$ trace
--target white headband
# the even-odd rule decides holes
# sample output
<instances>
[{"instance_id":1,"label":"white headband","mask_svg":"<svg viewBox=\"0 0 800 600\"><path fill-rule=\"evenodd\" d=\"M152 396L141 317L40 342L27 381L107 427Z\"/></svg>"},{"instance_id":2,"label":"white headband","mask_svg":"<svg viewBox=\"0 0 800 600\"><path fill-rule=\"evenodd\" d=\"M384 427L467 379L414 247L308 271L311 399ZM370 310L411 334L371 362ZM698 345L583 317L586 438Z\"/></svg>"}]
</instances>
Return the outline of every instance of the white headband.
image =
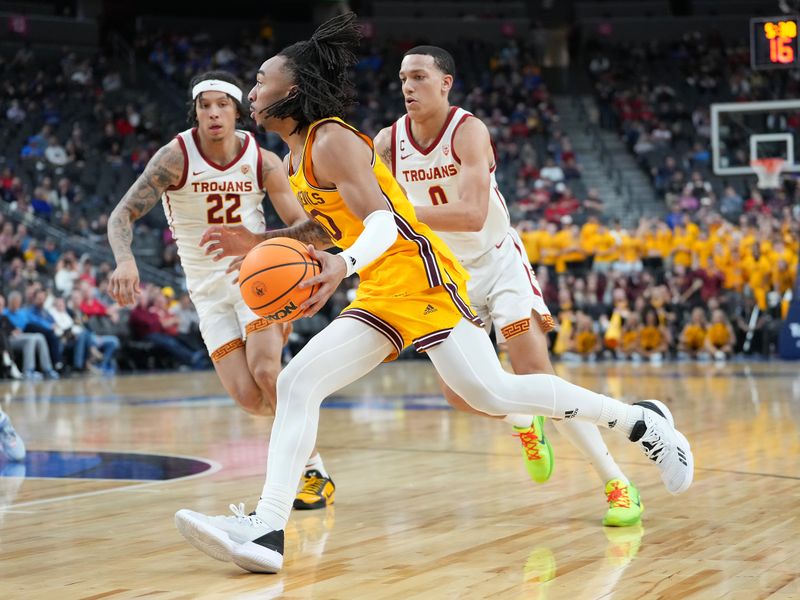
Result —
<instances>
[{"instance_id":1,"label":"white headband","mask_svg":"<svg viewBox=\"0 0 800 600\"><path fill-rule=\"evenodd\" d=\"M195 85L192 90L193 99L196 99L200 93L207 91L212 91L223 92L233 97L240 103L242 102L242 91L236 86L227 82L219 80L204 80Z\"/></svg>"}]
</instances>

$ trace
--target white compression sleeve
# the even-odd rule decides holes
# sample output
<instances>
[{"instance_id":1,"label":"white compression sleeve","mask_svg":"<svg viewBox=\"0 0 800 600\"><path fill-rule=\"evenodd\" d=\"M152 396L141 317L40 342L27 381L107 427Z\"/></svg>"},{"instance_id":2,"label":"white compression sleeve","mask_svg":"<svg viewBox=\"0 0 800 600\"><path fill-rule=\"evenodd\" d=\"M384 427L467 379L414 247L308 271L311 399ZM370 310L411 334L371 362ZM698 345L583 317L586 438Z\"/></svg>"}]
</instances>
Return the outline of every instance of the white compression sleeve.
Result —
<instances>
[{"instance_id":1,"label":"white compression sleeve","mask_svg":"<svg viewBox=\"0 0 800 600\"><path fill-rule=\"evenodd\" d=\"M364 229L352 245L338 254L345 260L347 271L345 276L349 276L367 266L389 249L396 240L398 233L397 226L393 214L387 210L378 210L369 214L364 220Z\"/></svg>"},{"instance_id":2,"label":"white compression sleeve","mask_svg":"<svg viewBox=\"0 0 800 600\"><path fill-rule=\"evenodd\" d=\"M337 318L311 339L280 373L277 383L277 409L269 445L266 480L256 512L272 529L284 529L289 516L306 460L314 447L317 434L320 404L326 397L360 378L380 364L393 351L393 346L384 335L372 327L353 318Z\"/></svg>"}]
</instances>

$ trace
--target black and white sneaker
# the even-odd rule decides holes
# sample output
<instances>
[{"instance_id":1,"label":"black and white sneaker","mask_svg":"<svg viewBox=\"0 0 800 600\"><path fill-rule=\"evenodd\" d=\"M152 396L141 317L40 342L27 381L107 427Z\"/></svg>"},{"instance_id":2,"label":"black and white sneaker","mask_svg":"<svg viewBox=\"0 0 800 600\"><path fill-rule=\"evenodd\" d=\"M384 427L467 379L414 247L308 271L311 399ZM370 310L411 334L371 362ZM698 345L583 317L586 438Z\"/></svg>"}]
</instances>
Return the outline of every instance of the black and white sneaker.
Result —
<instances>
[{"instance_id":1,"label":"black and white sneaker","mask_svg":"<svg viewBox=\"0 0 800 600\"><path fill-rule=\"evenodd\" d=\"M232 551L232 561L243 569L255 573L277 573L283 567L284 539L284 530L271 530L250 541L235 545Z\"/></svg>"},{"instance_id":2,"label":"black and white sneaker","mask_svg":"<svg viewBox=\"0 0 800 600\"><path fill-rule=\"evenodd\" d=\"M693 479L694 463L689 441L674 426L674 420L670 411L664 404L655 399L634 403L644 409L643 419L636 422L628 439L639 444L646 456L656 464L661 472L662 481L669 492L675 495L685 492L690 486Z\"/></svg>"},{"instance_id":3,"label":"black and white sneaker","mask_svg":"<svg viewBox=\"0 0 800 600\"><path fill-rule=\"evenodd\" d=\"M186 509L179 510L175 515L175 523L178 530L189 543L214 559L222 561L232 561L244 569L253 572L274 573L280 570L283 563L284 535L283 531L273 531L253 513L245 514L244 503L229 506L233 515L223 516L211 516Z\"/></svg>"}]
</instances>

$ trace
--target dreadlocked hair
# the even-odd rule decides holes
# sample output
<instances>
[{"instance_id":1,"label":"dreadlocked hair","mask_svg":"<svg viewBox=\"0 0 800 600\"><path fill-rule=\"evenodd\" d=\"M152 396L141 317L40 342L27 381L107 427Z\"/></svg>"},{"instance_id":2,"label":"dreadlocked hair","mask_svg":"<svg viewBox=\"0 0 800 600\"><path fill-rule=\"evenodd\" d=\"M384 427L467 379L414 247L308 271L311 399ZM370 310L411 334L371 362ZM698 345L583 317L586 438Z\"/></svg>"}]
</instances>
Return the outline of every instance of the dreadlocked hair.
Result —
<instances>
[{"instance_id":1,"label":"dreadlocked hair","mask_svg":"<svg viewBox=\"0 0 800 600\"><path fill-rule=\"evenodd\" d=\"M356 102L355 89L348 76L348 67L355 65L358 59L355 52L359 46L361 35L354 13L348 12L328 20L317 29L310 39L292 44L278 53L287 59L284 67L289 70L297 87L296 91L268 108L267 116L280 119L291 118L298 124L291 133L297 133L315 121L327 117L344 117L347 109Z\"/></svg>"}]
</instances>

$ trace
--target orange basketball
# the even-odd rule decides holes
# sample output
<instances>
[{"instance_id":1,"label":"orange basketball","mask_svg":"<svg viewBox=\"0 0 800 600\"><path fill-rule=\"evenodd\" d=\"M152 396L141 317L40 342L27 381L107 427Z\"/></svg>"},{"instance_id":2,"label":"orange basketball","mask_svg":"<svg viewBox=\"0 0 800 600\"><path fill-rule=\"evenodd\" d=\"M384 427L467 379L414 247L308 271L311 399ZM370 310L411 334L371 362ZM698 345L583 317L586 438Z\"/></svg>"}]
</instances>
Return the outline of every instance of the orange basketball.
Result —
<instances>
[{"instance_id":1,"label":"orange basketball","mask_svg":"<svg viewBox=\"0 0 800 600\"><path fill-rule=\"evenodd\" d=\"M303 281L319 273L321 269L319 262L311 258L306 249L306 245L294 239L278 237L263 242L251 249L243 261L239 273L239 283L241 295L246 303L255 313L271 322L288 322L303 316L299 306L316 292L318 286L302 289L296 287Z\"/></svg>"}]
</instances>

